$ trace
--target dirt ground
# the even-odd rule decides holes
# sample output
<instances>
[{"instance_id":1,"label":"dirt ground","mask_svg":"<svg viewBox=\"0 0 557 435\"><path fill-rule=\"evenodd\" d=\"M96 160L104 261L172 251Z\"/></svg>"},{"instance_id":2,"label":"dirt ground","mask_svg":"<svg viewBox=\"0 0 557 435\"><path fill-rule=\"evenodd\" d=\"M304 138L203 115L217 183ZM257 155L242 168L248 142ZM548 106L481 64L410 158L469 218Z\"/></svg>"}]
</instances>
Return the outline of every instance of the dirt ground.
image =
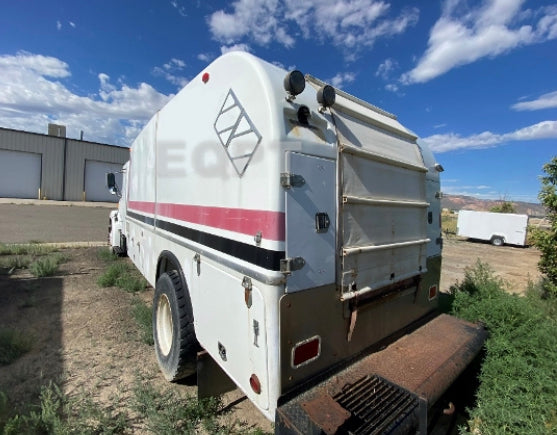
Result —
<instances>
[{"instance_id":1,"label":"dirt ground","mask_svg":"<svg viewBox=\"0 0 557 435\"><path fill-rule=\"evenodd\" d=\"M17 409L38 395L41 386L52 380L71 396L84 395L107 407L126 408L138 382L147 383L158 391L175 390L179 396L197 397L195 381L183 384L169 384L158 369L153 347L144 343L132 314L133 299L138 297L150 307L153 294L152 288L134 295L116 287L100 288L96 281L108 265L98 257L98 250L109 248L89 247L62 250L70 260L61 265L58 276L46 278L34 278L28 271L19 271L10 276L0 275L0 328L13 328L33 338L32 350L10 365L0 368L0 390L7 393L12 406ZM247 422L246 428L259 428L272 433L272 426L243 395L239 390L224 395L223 403L230 408L219 418L225 424ZM132 423L132 433L149 433L139 419Z\"/></svg>"},{"instance_id":2,"label":"dirt ground","mask_svg":"<svg viewBox=\"0 0 557 435\"><path fill-rule=\"evenodd\" d=\"M474 266L478 260L490 265L495 274L505 280L508 284L508 290L513 293L523 293L526 289L529 281L537 282L541 276L537 268L537 264L540 258L540 252L535 247L525 247L505 246L497 247L485 242L473 241L453 237L444 239L442 267L440 290L446 292L457 281L463 281L465 268Z\"/></svg>"},{"instance_id":3,"label":"dirt ground","mask_svg":"<svg viewBox=\"0 0 557 435\"><path fill-rule=\"evenodd\" d=\"M152 288L136 296L114 287L102 288L97 285L97 279L108 265L98 257L98 247L64 249L70 261L61 265L60 273L55 277L36 279L26 271L20 271L10 276L0 275L0 327L8 327L23 331L34 337L32 350L15 362L0 369L0 391L8 392L14 407L37 395L40 386L52 380L59 384L68 395L86 394L99 403L115 407L126 407L138 382L149 383L159 390L173 389L181 394L196 396L195 382L183 384L168 384L158 370L153 347L143 343L131 312L134 298L138 297L150 306L152 295ZM538 276L536 265L540 254L533 248L496 247L486 244L450 239L445 241L441 288L446 291L452 283L463 278L465 267L473 265L478 258L490 264L495 272L510 283L509 291L521 293L530 279L536 280ZM224 396L224 404L230 406L222 418L230 422L247 422L250 428L258 427L267 432L273 432L272 426L237 389ZM132 423L133 433L145 433L145 427L139 422Z\"/></svg>"}]
</instances>

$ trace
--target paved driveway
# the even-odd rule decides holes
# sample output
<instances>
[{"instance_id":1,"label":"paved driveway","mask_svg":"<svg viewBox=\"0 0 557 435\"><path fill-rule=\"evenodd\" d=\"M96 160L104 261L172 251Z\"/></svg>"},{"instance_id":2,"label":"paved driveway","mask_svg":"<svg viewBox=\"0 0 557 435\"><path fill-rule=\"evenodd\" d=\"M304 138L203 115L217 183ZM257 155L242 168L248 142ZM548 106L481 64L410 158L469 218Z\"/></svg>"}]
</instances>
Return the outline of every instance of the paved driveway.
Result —
<instances>
[{"instance_id":1,"label":"paved driveway","mask_svg":"<svg viewBox=\"0 0 557 435\"><path fill-rule=\"evenodd\" d=\"M104 203L90 203L46 201L32 201L5 199L0 199L0 243L25 243L30 241L51 242L106 242L109 216L110 210L116 208L116 204Z\"/></svg>"}]
</instances>

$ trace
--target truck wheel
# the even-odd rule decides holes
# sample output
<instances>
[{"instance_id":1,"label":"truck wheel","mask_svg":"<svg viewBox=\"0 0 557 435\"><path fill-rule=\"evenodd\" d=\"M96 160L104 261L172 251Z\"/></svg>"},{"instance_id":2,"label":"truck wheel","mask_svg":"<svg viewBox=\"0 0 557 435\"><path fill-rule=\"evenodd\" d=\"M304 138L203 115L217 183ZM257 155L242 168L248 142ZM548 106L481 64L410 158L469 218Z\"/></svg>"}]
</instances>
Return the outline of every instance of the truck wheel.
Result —
<instances>
[{"instance_id":1,"label":"truck wheel","mask_svg":"<svg viewBox=\"0 0 557 435\"><path fill-rule=\"evenodd\" d=\"M500 237L493 237L491 240L492 245L497 246L502 246L504 244L504 240Z\"/></svg>"},{"instance_id":2,"label":"truck wheel","mask_svg":"<svg viewBox=\"0 0 557 435\"><path fill-rule=\"evenodd\" d=\"M152 316L153 322L153 334L156 354L159 365L166 379L170 381L176 381L196 372L196 356L198 348L198 344L195 336L193 312L189 293L178 272L174 270L162 274L157 281L154 295Z\"/></svg>"}]
</instances>

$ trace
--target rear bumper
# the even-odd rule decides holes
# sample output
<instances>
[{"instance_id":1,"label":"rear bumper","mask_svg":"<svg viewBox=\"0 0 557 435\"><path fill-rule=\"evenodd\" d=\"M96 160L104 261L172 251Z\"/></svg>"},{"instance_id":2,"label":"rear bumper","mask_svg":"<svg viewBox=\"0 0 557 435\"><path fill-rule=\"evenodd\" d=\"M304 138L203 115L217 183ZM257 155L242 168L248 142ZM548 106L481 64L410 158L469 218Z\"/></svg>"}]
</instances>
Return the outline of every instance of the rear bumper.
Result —
<instances>
[{"instance_id":1,"label":"rear bumper","mask_svg":"<svg viewBox=\"0 0 557 435\"><path fill-rule=\"evenodd\" d=\"M427 433L427 411L442 395L479 353L487 336L483 327L446 315L440 315L413 332L400 338L385 349L365 357L311 389L285 403L277 409L275 432L279 434L364 433L405 433L414 432Z\"/></svg>"}]
</instances>

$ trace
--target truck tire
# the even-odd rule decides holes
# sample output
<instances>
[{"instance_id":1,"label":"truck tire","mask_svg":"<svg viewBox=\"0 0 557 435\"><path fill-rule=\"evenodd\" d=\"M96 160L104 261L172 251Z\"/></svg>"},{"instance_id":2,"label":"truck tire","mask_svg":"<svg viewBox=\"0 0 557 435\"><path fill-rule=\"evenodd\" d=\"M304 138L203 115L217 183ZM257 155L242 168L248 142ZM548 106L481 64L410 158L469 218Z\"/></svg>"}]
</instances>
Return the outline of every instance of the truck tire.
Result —
<instances>
[{"instance_id":1,"label":"truck tire","mask_svg":"<svg viewBox=\"0 0 557 435\"><path fill-rule=\"evenodd\" d=\"M166 379L173 382L190 375L196 372L196 358L199 345L196 339L194 327L194 319L190 296L186 286L182 281L178 272L173 270L162 274L157 281L154 295L152 316L154 344L158 363Z\"/></svg>"},{"instance_id":2,"label":"truck tire","mask_svg":"<svg viewBox=\"0 0 557 435\"><path fill-rule=\"evenodd\" d=\"M504 242L503 238L497 236L493 236L491 240L491 244L495 246L501 246L505 243Z\"/></svg>"}]
</instances>

